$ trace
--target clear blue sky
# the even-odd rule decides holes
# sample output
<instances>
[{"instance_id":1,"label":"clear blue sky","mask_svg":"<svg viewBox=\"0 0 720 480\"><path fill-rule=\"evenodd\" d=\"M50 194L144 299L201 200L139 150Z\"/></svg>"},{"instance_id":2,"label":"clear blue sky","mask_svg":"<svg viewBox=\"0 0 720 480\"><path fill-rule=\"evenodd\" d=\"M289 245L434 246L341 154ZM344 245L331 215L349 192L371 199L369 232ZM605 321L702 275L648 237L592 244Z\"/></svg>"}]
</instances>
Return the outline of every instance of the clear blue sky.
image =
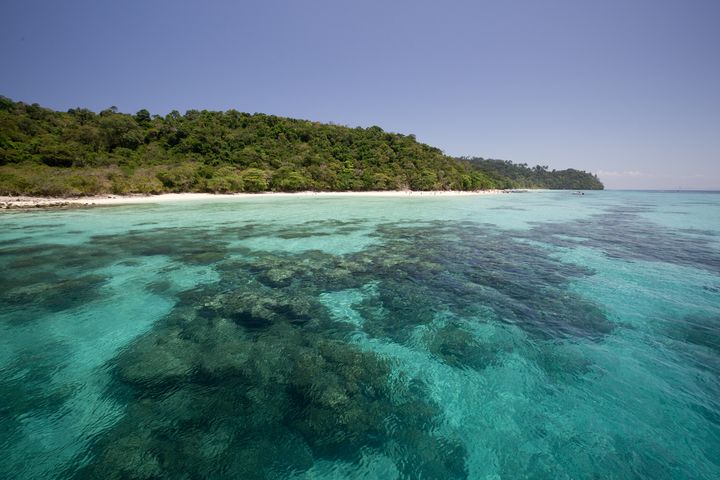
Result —
<instances>
[{"instance_id":1,"label":"clear blue sky","mask_svg":"<svg viewBox=\"0 0 720 480\"><path fill-rule=\"evenodd\" d=\"M0 95L61 110L82 105L97 111L112 105L129 113L145 107L155 114L197 108L262 112L356 126L378 125L389 131L408 133L453 155L477 155L560 168L575 167L597 172L609 188L720 188L720 0L404 1L196 1L4 0L2 9Z\"/></svg>"}]
</instances>

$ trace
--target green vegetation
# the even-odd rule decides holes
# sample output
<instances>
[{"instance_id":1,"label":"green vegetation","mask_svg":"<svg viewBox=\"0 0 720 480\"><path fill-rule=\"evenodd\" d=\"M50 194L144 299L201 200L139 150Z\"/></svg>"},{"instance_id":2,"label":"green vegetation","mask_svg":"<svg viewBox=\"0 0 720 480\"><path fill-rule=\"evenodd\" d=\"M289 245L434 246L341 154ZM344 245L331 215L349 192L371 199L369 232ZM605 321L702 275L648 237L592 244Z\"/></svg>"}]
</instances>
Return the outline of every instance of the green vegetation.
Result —
<instances>
[{"instance_id":1,"label":"green vegetation","mask_svg":"<svg viewBox=\"0 0 720 480\"><path fill-rule=\"evenodd\" d=\"M531 168L526 164L515 164L510 161L473 157L475 158L462 158L458 160L467 161L477 170L481 172L493 180L493 182L501 188L534 188L557 189L592 190L601 190L605 188L596 175L587 172L574 169L558 170L549 171L547 166L536 166Z\"/></svg>"},{"instance_id":2,"label":"green vegetation","mask_svg":"<svg viewBox=\"0 0 720 480\"><path fill-rule=\"evenodd\" d=\"M145 108L134 115L119 113L115 106L97 113L80 107L61 112L0 97L0 195L75 196L111 193L222 192L302 191L350 191L410 189L417 190L469 190L529 186L494 172L489 173L465 160L452 159L436 148L417 142L414 136L384 132L380 127L355 128L232 110L221 112L190 110L183 115L175 111L165 116L151 115ZM572 185L566 188L584 188Z\"/></svg>"}]
</instances>

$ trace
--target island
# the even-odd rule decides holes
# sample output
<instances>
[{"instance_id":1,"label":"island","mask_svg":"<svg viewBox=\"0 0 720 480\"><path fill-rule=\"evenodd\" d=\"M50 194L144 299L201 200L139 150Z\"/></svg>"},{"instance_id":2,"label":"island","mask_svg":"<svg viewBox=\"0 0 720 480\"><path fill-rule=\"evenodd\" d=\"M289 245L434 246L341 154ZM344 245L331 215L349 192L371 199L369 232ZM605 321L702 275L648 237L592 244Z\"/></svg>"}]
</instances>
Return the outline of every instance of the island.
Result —
<instances>
[{"instance_id":1,"label":"island","mask_svg":"<svg viewBox=\"0 0 720 480\"><path fill-rule=\"evenodd\" d=\"M377 126L366 128L344 126L258 113L251 114L232 110L225 111L189 110L183 114L173 111L164 116L154 115L144 108L134 114L120 113L115 106L96 113L86 108L74 108L62 112L0 96L0 196L66 197L197 192L215 193L387 191L398 190L427 191L468 191L523 188L564 189L602 189L603 185L594 174L572 169L550 171L545 167L478 158L454 158L431 146L417 141L415 136L387 132Z\"/></svg>"}]
</instances>

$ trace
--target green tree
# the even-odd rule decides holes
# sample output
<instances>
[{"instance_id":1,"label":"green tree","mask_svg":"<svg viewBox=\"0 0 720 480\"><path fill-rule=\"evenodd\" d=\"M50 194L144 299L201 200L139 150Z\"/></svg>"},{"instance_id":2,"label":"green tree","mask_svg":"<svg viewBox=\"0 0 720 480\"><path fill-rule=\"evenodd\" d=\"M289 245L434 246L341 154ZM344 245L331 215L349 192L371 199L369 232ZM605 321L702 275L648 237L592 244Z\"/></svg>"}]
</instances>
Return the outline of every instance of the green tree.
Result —
<instances>
[{"instance_id":1,"label":"green tree","mask_svg":"<svg viewBox=\"0 0 720 480\"><path fill-rule=\"evenodd\" d=\"M229 166L224 166L217 169L206 181L207 190L216 193L241 192L245 189L243 177L236 168Z\"/></svg>"},{"instance_id":2,"label":"green tree","mask_svg":"<svg viewBox=\"0 0 720 480\"><path fill-rule=\"evenodd\" d=\"M308 179L298 172L289 167L281 167L272 174L270 186L275 191L287 191L292 192L306 190L309 185Z\"/></svg>"},{"instance_id":3,"label":"green tree","mask_svg":"<svg viewBox=\"0 0 720 480\"><path fill-rule=\"evenodd\" d=\"M104 138L108 151L118 147L133 149L142 143L143 139L143 134L141 129L136 123L133 118L128 115L114 114L102 116L99 123L100 130Z\"/></svg>"},{"instance_id":4,"label":"green tree","mask_svg":"<svg viewBox=\"0 0 720 480\"><path fill-rule=\"evenodd\" d=\"M140 109L134 116L134 118L137 123L142 126L146 126L150 123L151 119L151 116L149 111L145 109Z\"/></svg>"},{"instance_id":5,"label":"green tree","mask_svg":"<svg viewBox=\"0 0 720 480\"><path fill-rule=\"evenodd\" d=\"M410 185L413 190L432 190L438 188L438 182L437 175L434 171L427 169L423 169L422 171L415 175L411 177Z\"/></svg>"},{"instance_id":6,"label":"green tree","mask_svg":"<svg viewBox=\"0 0 720 480\"><path fill-rule=\"evenodd\" d=\"M244 184L244 190L248 192L263 192L268 190L268 184L266 172L255 168L251 168L244 171L242 175L242 179Z\"/></svg>"}]
</instances>

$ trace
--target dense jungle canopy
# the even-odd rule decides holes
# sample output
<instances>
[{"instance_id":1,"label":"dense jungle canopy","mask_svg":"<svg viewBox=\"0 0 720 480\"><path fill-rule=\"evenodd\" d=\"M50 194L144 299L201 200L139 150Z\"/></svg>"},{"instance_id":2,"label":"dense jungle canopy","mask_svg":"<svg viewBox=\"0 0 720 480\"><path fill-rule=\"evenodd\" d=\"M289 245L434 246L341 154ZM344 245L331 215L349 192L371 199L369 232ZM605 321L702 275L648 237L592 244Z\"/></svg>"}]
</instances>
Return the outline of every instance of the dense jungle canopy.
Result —
<instances>
[{"instance_id":1,"label":"dense jungle canopy","mask_svg":"<svg viewBox=\"0 0 720 480\"><path fill-rule=\"evenodd\" d=\"M190 110L184 114L174 111L164 116L152 115L144 108L133 115L118 112L115 106L97 113L83 107L61 112L0 97L0 195L74 196L108 194L187 192L247 192L315 190L319 191L416 190L469 190L503 188L602 188L602 184L591 174L574 170L551 172L542 167L531 168L503 161L451 158L438 149L416 141L415 136L384 132L380 127L356 128L256 113L252 114L231 110L225 112Z\"/></svg>"}]
</instances>

